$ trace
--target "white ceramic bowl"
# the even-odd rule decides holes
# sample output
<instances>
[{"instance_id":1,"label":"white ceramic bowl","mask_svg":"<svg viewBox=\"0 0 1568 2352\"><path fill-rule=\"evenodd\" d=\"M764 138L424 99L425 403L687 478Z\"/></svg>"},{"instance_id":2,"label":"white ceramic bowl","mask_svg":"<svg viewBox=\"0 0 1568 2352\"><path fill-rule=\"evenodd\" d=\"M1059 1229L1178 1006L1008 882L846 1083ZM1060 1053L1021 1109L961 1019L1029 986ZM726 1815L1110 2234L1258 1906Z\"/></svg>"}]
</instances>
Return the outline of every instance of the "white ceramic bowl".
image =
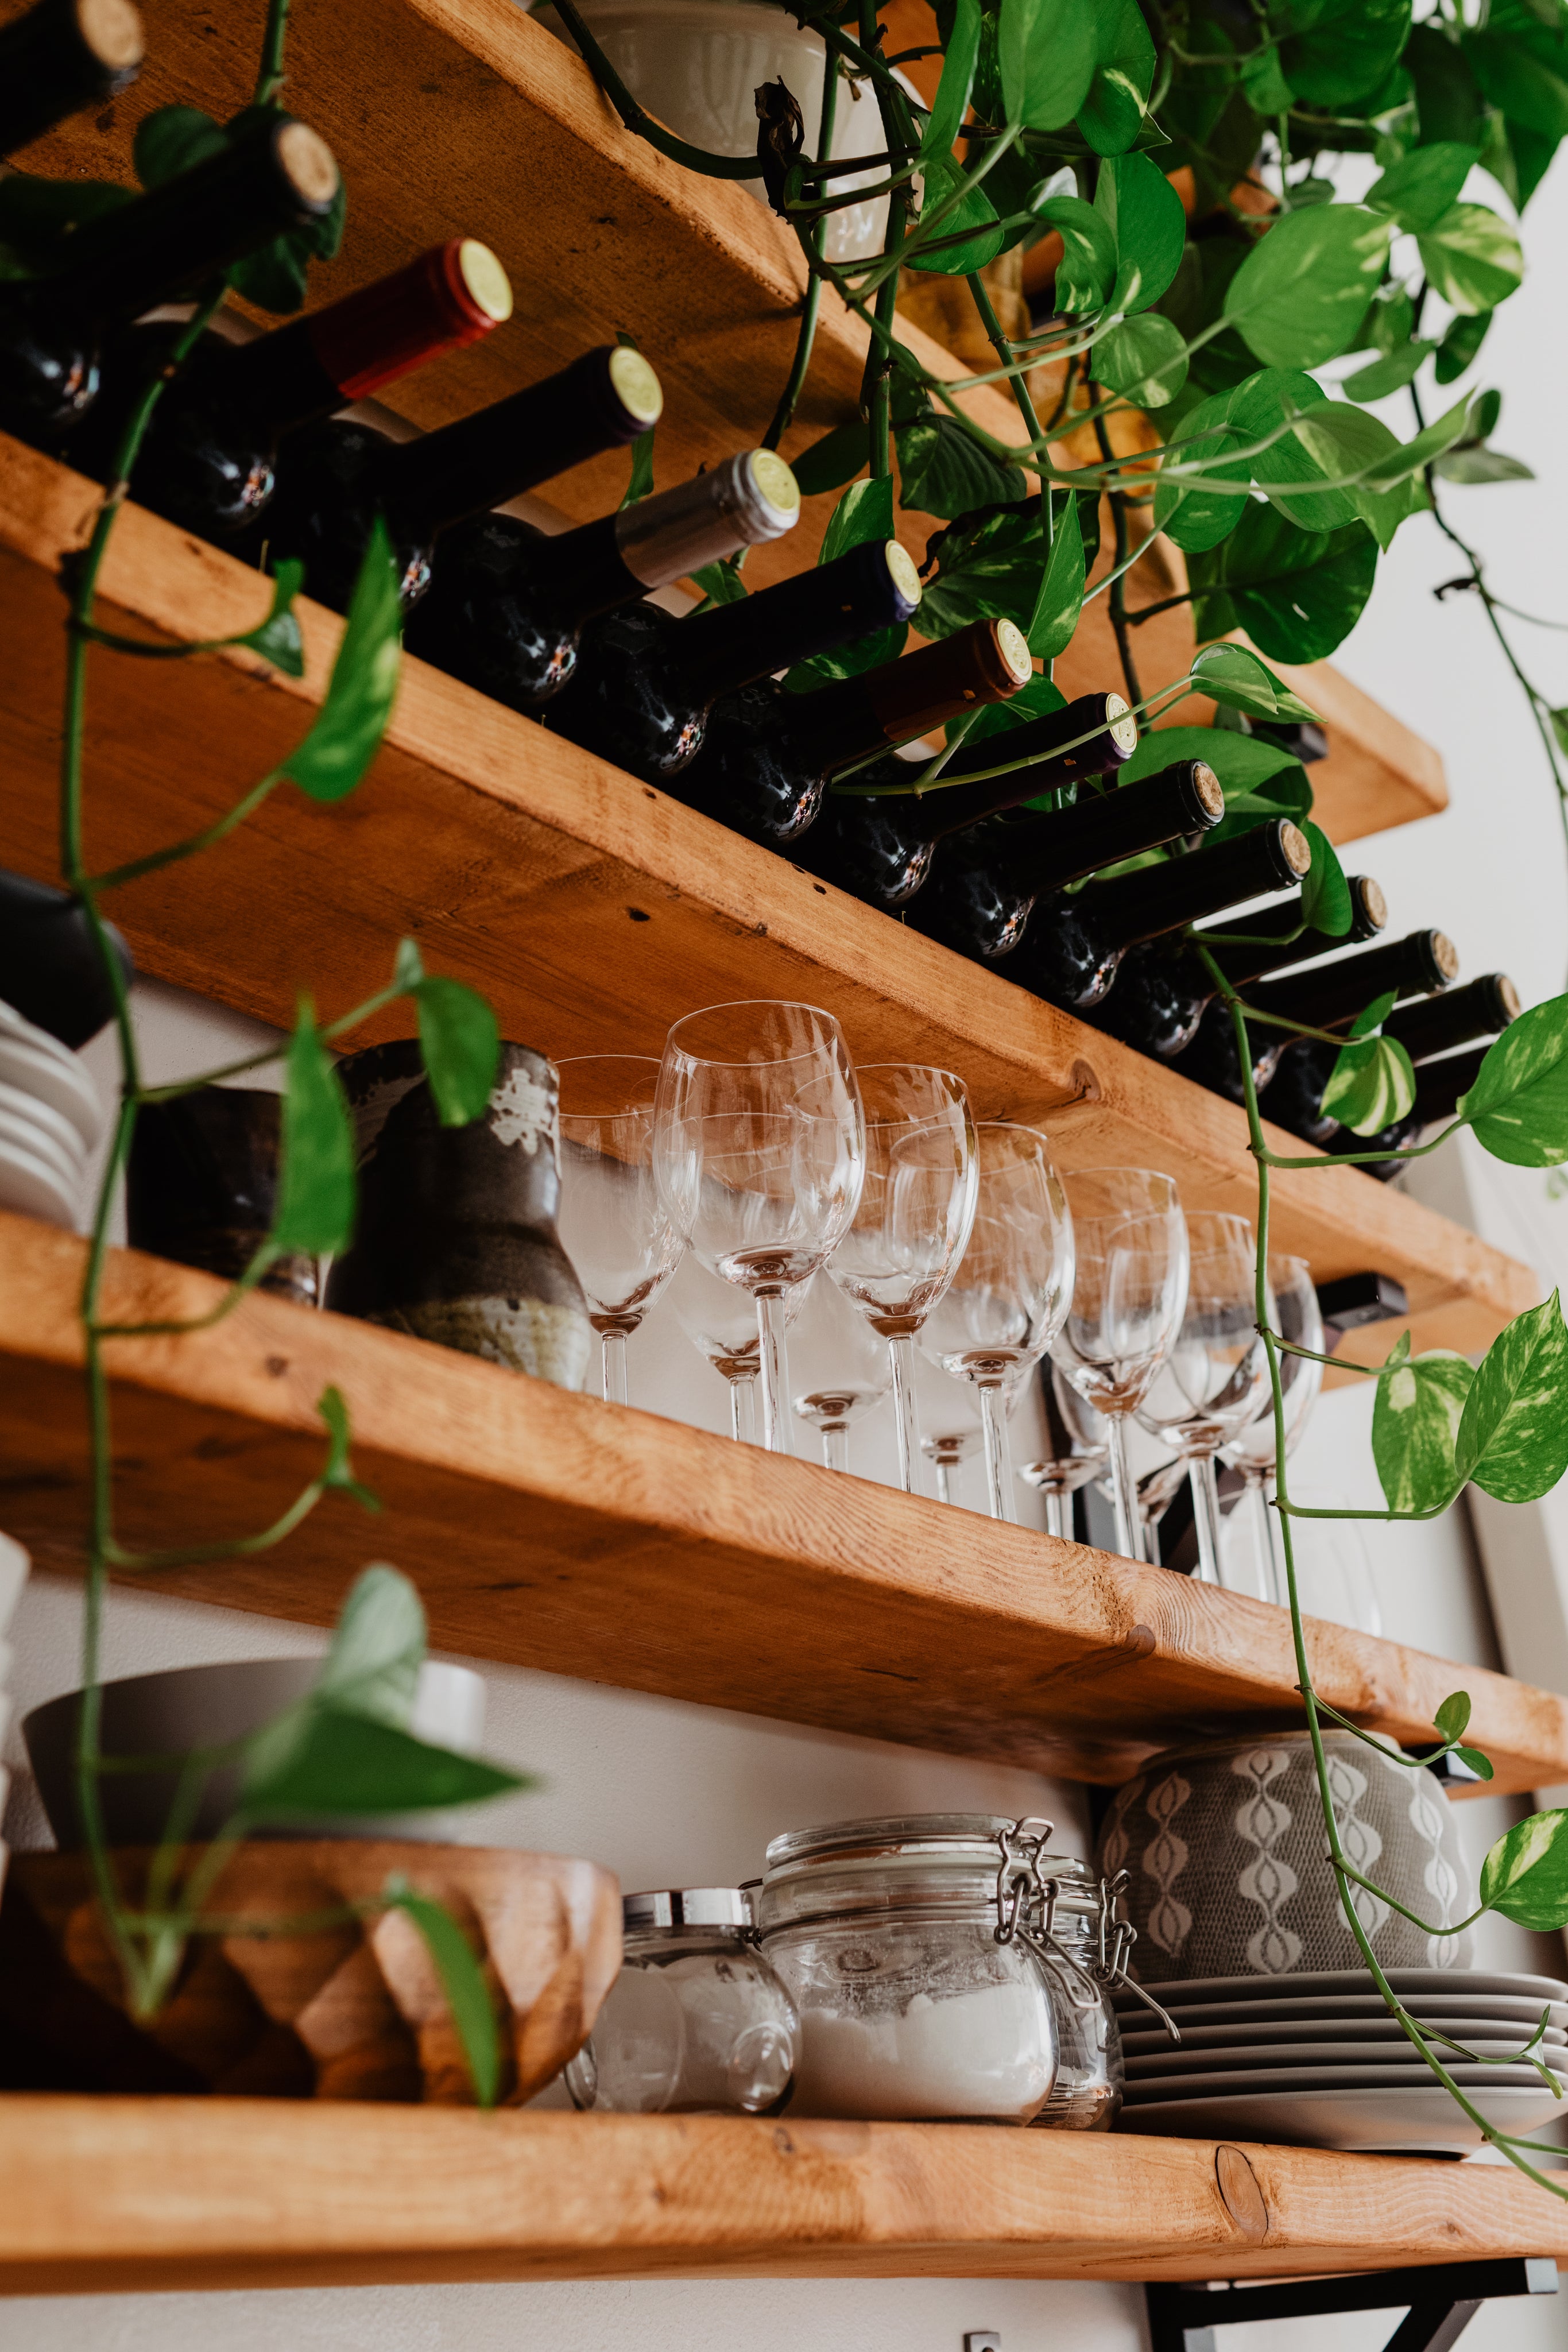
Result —
<instances>
[{"instance_id":1,"label":"white ceramic bowl","mask_svg":"<svg viewBox=\"0 0 1568 2352\"><path fill-rule=\"evenodd\" d=\"M580 0L580 14L630 91L656 120L688 143L727 156L755 153L758 128L753 94L761 83L783 79L802 110L808 151L814 152L822 100L826 49L819 35L802 30L785 9L747 0ZM876 101L869 84L840 81L831 150L833 159L884 152L886 144ZM825 246L827 259L840 263L882 251L888 201L885 195L833 214ZM835 192L874 184L887 175L881 167L832 183ZM560 20L547 5L533 12L541 25L573 47ZM761 175L739 184L762 201Z\"/></svg>"}]
</instances>

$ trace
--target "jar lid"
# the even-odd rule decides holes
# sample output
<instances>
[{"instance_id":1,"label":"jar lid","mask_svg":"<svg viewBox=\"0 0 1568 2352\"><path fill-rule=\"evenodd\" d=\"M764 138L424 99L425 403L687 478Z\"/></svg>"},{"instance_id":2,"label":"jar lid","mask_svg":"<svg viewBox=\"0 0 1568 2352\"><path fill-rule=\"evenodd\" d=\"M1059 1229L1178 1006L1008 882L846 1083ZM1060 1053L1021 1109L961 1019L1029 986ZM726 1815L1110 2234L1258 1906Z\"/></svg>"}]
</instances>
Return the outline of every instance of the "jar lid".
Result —
<instances>
[{"instance_id":1,"label":"jar lid","mask_svg":"<svg viewBox=\"0 0 1568 2352\"><path fill-rule=\"evenodd\" d=\"M643 1891L622 1896L623 1927L627 1930L706 1927L749 1928L754 1924L750 1897L744 1888L708 1887L693 1889Z\"/></svg>"},{"instance_id":2,"label":"jar lid","mask_svg":"<svg viewBox=\"0 0 1568 2352\"><path fill-rule=\"evenodd\" d=\"M994 1866L998 1855L998 1838L1019 1827L1012 1816L955 1813L867 1818L785 1833L768 1843L765 1864L770 1874L799 1864L854 1857L870 1862L898 1855L927 1855L969 1864L977 1860ZM1040 1855L1041 1874L1052 1877L1090 1879L1087 1864L1072 1856L1047 1849Z\"/></svg>"}]
</instances>

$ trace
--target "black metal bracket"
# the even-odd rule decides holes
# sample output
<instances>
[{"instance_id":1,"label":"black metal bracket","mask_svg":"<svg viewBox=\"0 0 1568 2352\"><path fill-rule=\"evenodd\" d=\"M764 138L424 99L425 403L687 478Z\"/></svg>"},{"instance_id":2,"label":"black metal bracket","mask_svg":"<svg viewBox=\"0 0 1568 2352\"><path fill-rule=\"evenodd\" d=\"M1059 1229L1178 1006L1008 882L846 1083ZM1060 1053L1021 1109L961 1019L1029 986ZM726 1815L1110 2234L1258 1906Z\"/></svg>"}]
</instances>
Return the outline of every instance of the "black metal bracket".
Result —
<instances>
[{"instance_id":1,"label":"black metal bracket","mask_svg":"<svg viewBox=\"0 0 1568 2352\"><path fill-rule=\"evenodd\" d=\"M1301 2279L1283 2284L1235 2282L1221 2287L1150 2282L1145 2287L1152 2352L1219 2352L1217 2330L1230 2325L1341 2312L1409 2307L1385 2347L1385 2352L1448 2352L1483 2301L1500 2297L1556 2293L1558 2273L1554 2257L1494 2260Z\"/></svg>"}]
</instances>

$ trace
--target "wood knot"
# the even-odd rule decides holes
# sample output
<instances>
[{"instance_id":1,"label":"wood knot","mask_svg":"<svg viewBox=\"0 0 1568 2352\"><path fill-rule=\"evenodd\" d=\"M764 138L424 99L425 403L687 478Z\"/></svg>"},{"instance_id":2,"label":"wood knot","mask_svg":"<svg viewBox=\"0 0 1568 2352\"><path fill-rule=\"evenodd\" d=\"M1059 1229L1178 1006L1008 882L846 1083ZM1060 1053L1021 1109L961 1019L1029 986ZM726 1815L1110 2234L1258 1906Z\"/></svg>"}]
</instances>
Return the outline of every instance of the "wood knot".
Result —
<instances>
[{"instance_id":1,"label":"wood knot","mask_svg":"<svg viewBox=\"0 0 1568 2352\"><path fill-rule=\"evenodd\" d=\"M265 1370L271 1377L276 1379L283 1377L288 1371L288 1359L275 1354L267 1356L265 1360Z\"/></svg>"},{"instance_id":2,"label":"wood knot","mask_svg":"<svg viewBox=\"0 0 1568 2352\"><path fill-rule=\"evenodd\" d=\"M1250 2165L1241 2149L1228 2144L1220 2144L1215 2153L1215 2173L1219 2194L1234 2223L1246 2239L1260 2242L1269 2230L1269 2211L1264 2195Z\"/></svg>"},{"instance_id":3,"label":"wood knot","mask_svg":"<svg viewBox=\"0 0 1568 2352\"><path fill-rule=\"evenodd\" d=\"M1125 1654L1140 1659L1153 1655L1158 1647L1157 1636L1151 1628L1140 1622L1132 1625L1122 1647Z\"/></svg>"}]
</instances>

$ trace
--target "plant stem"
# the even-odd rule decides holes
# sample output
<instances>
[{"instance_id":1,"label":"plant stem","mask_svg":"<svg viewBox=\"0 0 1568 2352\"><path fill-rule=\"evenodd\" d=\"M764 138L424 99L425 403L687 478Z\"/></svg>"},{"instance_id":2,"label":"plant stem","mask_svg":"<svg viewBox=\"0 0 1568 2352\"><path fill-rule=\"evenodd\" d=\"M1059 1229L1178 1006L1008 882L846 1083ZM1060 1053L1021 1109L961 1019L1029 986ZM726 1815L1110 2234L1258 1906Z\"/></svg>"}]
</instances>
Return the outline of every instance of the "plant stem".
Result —
<instances>
[{"instance_id":1,"label":"plant stem","mask_svg":"<svg viewBox=\"0 0 1568 2352\"><path fill-rule=\"evenodd\" d=\"M820 310L822 278L816 270L809 270L795 351L790 372L761 445L777 452L793 420L810 364ZM818 140L818 160L826 164L831 144L836 111L839 75L838 59L831 54L827 61ZM820 218L809 232L809 242L819 261L823 257L827 221Z\"/></svg>"},{"instance_id":2,"label":"plant stem","mask_svg":"<svg viewBox=\"0 0 1568 2352\"><path fill-rule=\"evenodd\" d=\"M252 103L258 107L273 104L284 79L284 58L287 35L289 0L268 0L267 16L257 76Z\"/></svg>"},{"instance_id":3,"label":"plant stem","mask_svg":"<svg viewBox=\"0 0 1568 2352\"><path fill-rule=\"evenodd\" d=\"M1108 490L1114 541L1115 566L1108 599L1108 613L1116 641L1129 701L1140 706L1144 699L1133 653L1125 597L1125 574L1133 559L1129 551L1129 536L1124 495L1119 488ZM1114 462L1103 415L1095 415L1093 428L1103 458L1108 463Z\"/></svg>"}]
</instances>

